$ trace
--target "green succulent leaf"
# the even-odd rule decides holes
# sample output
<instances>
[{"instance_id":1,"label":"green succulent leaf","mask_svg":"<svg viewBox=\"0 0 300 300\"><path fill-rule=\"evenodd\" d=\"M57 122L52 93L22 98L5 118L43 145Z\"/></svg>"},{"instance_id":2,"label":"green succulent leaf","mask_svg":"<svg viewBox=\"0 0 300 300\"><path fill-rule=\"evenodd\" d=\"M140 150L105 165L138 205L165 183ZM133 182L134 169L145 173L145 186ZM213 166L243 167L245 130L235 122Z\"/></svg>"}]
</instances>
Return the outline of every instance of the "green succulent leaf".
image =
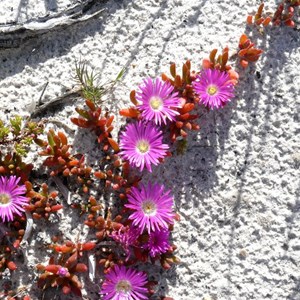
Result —
<instances>
[{"instance_id":1,"label":"green succulent leaf","mask_svg":"<svg viewBox=\"0 0 300 300\"><path fill-rule=\"evenodd\" d=\"M121 80L123 77L125 73L126 69L125 66L119 73L117 76L115 80L116 82Z\"/></svg>"},{"instance_id":2,"label":"green succulent leaf","mask_svg":"<svg viewBox=\"0 0 300 300\"><path fill-rule=\"evenodd\" d=\"M89 119L89 115L87 111L83 109L79 108L75 108L76 112L82 117L86 119Z\"/></svg>"},{"instance_id":3,"label":"green succulent leaf","mask_svg":"<svg viewBox=\"0 0 300 300\"><path fill-rule=\"evenodd\" d=\"M33 139L32 137L25 137L22 141L23 144L28 145L28 146L32 143Z\"/></svg>"},{"instance_id":4,"label":"green succulent leaf","mask_svg":"<svg viewBox=\"0 0 300 300\"><path fill-rule=\"evenodd\" d=\"M5 126L1 127L0 128L0 141L5 139L9 134L10 130L8 127L3 127Z\"/></svg>"},{"instance_id":5,"label":"green succulent leaf","mask_svg":"<svg viewBox=\"0 0 300 300\"><path fill-rule=\"evenodd\" d=\"M89 70L85 62L80 61L79 63L76 62L75 66L76 80L81 87L81 91L84 98L92 101L95 103L99 103L103 102L102 97L109 91L110 91L113 86L122 79L126 71L125 67L120 71L115 79L107 82L103 84L99 84L100 73L97 73L93 70Z\"/></svg>"},{"instance_id":6,"label":"green succulent leaf","mask_svg":"<svg viewBox=\"0 0 300 300\"><path fill-rule=\"evenodd\" d=\"M15 116L15 117L10 119L11 126L13 130L12 133L16 136L20 133L21 129L22 121L22 117L20 116Z\"/></svg>"},{"instance_id":7,"label":"green succulent leaf","mask_svg":"<svg viewBox=\"0 0 300 300\"><path fill-rule=\"evenodd\" d=\"M178 140L177 143L177 154L179 155L183 155L187 150L187 148L188 144L186 139L181 139L183 140Z\"/></svg>"},{"instance_id":8,"label":"green succulent leaf","mask_svg":"<svg viewBox=\"0 0 300 300\"><path fill-rule=\"evenodd\" d=\"M19 143L16 143L14 146L14 148L17 154L21 156L25 156L27 155L27 151L23 144Z\"/></svg>"},{"instance_id":9,"label":"green succulent leaf","mask_svg":"<svg viewBox=\"0 0 300 300\"><path fill-rule=\"evenodd\" d=\"M51 148L53 148L55 144L53 137L53 134L50 130L47 135L48 142Z\"/></svg>"}]
</instances>

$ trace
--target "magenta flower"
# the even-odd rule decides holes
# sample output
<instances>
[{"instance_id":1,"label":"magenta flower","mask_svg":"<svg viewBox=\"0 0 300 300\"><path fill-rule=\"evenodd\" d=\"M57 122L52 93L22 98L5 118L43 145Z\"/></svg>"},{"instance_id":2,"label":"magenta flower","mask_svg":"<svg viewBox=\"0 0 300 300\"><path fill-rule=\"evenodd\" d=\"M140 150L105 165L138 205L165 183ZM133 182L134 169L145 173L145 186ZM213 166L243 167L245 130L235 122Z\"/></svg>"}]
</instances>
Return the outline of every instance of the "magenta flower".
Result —
<instances>
[{"instance_id":1,"label":"magenta flower","mask_svg":"<svg viewBox=\"0 0 300 300\"><path fill-rule=\"evenodd\" d=\"M60 267L56 274L61 277L66 277L69 272L67 268L61 267Z\"/></svg>"},{"instance_id":2,"label":"magenta flower","mask_svg":"<svg viewBox=\"0 0 300 300\"><path fill-rule=\"evenodd\" d=\"M166 252L170 247L169 240L169 231L164 229L159 231L155 231L150 233L148 242L143 246L143 248L149 250L149 252L150 256L154 257L160 254L162 254Z\"/></svg>"},{"instance_id":3,"label":"magenta flower","mask_svg":"<svg viewBox=\"0 0 300 300\"><path fill-rule=\"evenodd\" d=\"M142 231L146 228L148 232L164 229L168 229L168 224L173 224L174 213L172 212L173 198L170 194L170 190L164 191L164 185L154 184L148 183L148 187L141 184L140 189L132 186L131 191L128 195L129 204L126 204L125 206L135 211L129 216L129 220L133 220L132 224L137 227Z\"/></svg>"},{"instance_id":4,"label":"magenta flower","mask_svg":"<svg viewBox=\"0 0 300 300\"><path fill-rule=\"evenodd\" d=\"M0 215L3 221L3 222L8 221L13 221L14 217L13 214L21 215L24 210L22 206L28 204L28 198L21 196L26 193L26 189L25 185L18 185L20 178L15 176L6 177L0 176Z\"/></svg>"},{"instance_id":5,"label":"magenta flower","mask_svg":"<svg viewBox=\"0 0 300 300\"><path fill-rule=\"evenodd\" d=\"M220 71L216 69L212 70L213 69L207 69L202 71L200 75L196 76L198 80L194 81L193 86L195 91L200 97L200 102L212 109L217 107L217 109L226 105L234 95L234 85L231 83L229 75L225 72Z\"/></svg>"},{"instance_id":6,"label":"magenta flower","mask_svg":"<svg viewBox=\"0 0 300 300\"><path fill-rule=\"evenodd\" d=\"M141 120L139 122L128 124L125 130L121 135L120 142L120 146L121 150L120 155L125 159L129 161L130 165L140 168L140 172L146 167L148 171L152 172L151 164L157 165L160 159L166 156L166 151L169 147L168 145L162 143L162 132L156 126L151 123L144 124Z\"/></svg>"},{"instance_id":7,"label":"magenta flower","mask_svg":"<svg viewBox=\"0 0 300 300\"><path fill-rule=\"evenodd\" d=\"M120 243L124 250L127 255L126 260L128 260L130 256L130 247L134 246L137 242L137 240L140 234L139 230L135 228L131 227L126 227L122 226L118 231L114 231L111 235L112 238L119 243Z\"/></svg>"},{"instance_id":8,"label":"magenta flower","mask_svg":"<svg viewBox=\"0 0 300 300\"><path fill-rule=\"evenodd\" d=\"M131 268L126 268L122 266L115 265L106 276L106 279L103 284L100 292L103 296L103 300L141 300L148 299L147 295L148 291L145 286L147 282L147 277L145 273L137 271Z\"/></svg>"},{"instance_id":9,"label":"magenta flower","mask_svg":"<svg viewBox=\"0 0 300 300\"><path fill-rule=\"evenodd\" d=\"M142 113L142 117L146 120L150 121L154 120L155 124L159 125L163 122L165 125L168 118L171 122L175 120L175 116L180 113L174 108L182 106L178 97L178 93L173 93L174 87L168 82L163 82L158 78L153 82L152 78L147 78L139 87L141 92L137 92L136 99L143 103L138 106Z\"/></svg>"}]
</instances>

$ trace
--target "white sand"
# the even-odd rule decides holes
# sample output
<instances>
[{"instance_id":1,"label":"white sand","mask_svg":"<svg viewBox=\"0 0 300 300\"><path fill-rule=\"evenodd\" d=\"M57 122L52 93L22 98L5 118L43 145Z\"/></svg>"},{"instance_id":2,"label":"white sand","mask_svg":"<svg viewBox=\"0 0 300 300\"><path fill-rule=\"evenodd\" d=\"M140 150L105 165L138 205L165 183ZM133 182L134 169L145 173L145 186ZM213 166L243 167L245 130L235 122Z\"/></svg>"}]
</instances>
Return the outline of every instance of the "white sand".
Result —
<instances>
[{"instance_id":1,"label":"white sand","mask_svg":"<svg viewBox=\"0 0 300 300\"><path fill-rule=\"evenodd\" d=\"M200 119L201 130L190 134L187 154L166 160L165 164L154 170L153 177L173 190L181 220L174 228L174 243L178 245L177 255L183 263L163 274L157 266L153 277L160 280L158 295L165 294L178 300L216 299L220 300L283 299L295 300L300 299L300 200L299 169L300 165L299 122L300 118L299 101L299 75L300 52L299 30L287 28L268 28L263 35L252 29L253 39L265 52L257 64L242 72L235 99L223 110L210 112ZM124 65L127 69L123 82L109 98L105 105L117 115L118 109L129 105L129 91L135 89L145 76L159 76L161 72L168 72L169 62L176 62L179 67L187 58L191 59L193 68L199 70L202 59L214 48L221 48L227 45L232 51L236 50L240 35L246 30L245 21L247 14L255 11L261 1L250 0L196 1L172 0L116 0L103 3L105 10L100 17L62 30L43 35L26 43L19 49L0 50L0 80L1 118L16 114L27 115L26 109L38 100L45 83L49 82L44 99L46 101L60 95L75 85L72 77L76 60L83 58L101 73L101 80L113 79ZM31 238L28 257L30 272L23 266L11 276L15 286L26 285L34 300L41 297L32 283L37 277L33 266L39 262L46 262L45 253L37 246L50 240L47 232ZM71 239L78 230L71 217L61 213L60 229L69 232L65 235ZM71 104L51 117L63 122L72 115L76 115ZM41 1L28 1L29 20L35 11L32 6L41 5ZM1 15L1 24L4 17L9 22L12 17L8 10ZM99 299L96 294L87 293L86 299ZM62 8L71 1L64 0L57 9ZM269 9L274 9L275 1L270 1ZM68 120L67 125L77 130ZM43 12L41 8L37 8L38 15Z\"/></svg>"},{"instance_id":2,"label":"white sand","mask_svg":"<svg viewBox=\"0 0 300 300\"><path fill-rule=\"evenodd\" d=\"M30 21L37 20L42 17L49 16L53 15L53 14L62 12L80 2L77 0L47 0L43 1L29 0L19 0L3 1L0 2L0 25L7 25L13 23L19 24L23 24Z\"/></svg>"}]
</instances>

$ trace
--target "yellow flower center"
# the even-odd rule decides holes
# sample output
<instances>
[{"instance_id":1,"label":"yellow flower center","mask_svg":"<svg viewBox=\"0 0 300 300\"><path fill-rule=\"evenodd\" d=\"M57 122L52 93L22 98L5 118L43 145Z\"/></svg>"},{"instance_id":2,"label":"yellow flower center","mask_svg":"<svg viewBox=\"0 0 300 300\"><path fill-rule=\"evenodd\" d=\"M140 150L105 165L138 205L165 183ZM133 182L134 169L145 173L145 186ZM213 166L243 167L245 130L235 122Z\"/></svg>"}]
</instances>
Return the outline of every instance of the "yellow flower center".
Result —
<instances>
[{"instance_id":1,"label":"yellow flower center","mask_svg":"<svg viewBox=\"0 0 300 300\"><path fill-rule=\"evenodd\" d=\"M161 107L163 103L162 99L158 97L154 96L152 97L151 97L150 101L150 105L153 110L159 110Z\"/></svg>"},{"instance_id":2,"label":"yellow flower center","mask_svg":"<svg viewBox=\"0 0 300 300\"><path fill-rule=\"evenodd\" d=\"M208 94L212 96L217 93L218 89L216 86L212 85L210 86L209 86L207 90Z\"/></svg>"},{"instance_id":3,"label":"yellow flower center","mask_svg":"<svg viewBox=\"0 0 300 300\"><path fill-rule=\"evenodd\" d=\"M142 209L144 213L145 214L149 216L153 215L155 214L157 209L156 205L153 201L149 200L145 200L147 201L144 201L142 205Z\"/></svg>"},{"instance_id":4,"label":"yellow flower center","mask_svg":"<svg viewBox=\"0 0 300 300\"><path fill-rule=\"evenodd\" d=\"M148 141L144 140L140 140L137 144L137 148L140 152L141 153L143 154L149 151L150 145Z\"/></svg>"},{"instance_id":5,"label":"yellow flower center","mask_svg":"<svg viewBox=\"0 0 300 300\"><path fill-rule=\"evenodd\" d=\"M0 193L0 204L5 205L11 202L11 198L8 194L4 193Z\"/></svg>"},{"instance_id":6,"label":"yellow flower center","mask_svg":"<svg viewBox=\"0 0 300 300\"><path fill-rule=\"evenodd\" d=\"M115 288L117 292L122 292L126 293L130 291L131 291L132 287L131 283L127 280L121 280L116 284Z\"/></svg>"}]
</instances>

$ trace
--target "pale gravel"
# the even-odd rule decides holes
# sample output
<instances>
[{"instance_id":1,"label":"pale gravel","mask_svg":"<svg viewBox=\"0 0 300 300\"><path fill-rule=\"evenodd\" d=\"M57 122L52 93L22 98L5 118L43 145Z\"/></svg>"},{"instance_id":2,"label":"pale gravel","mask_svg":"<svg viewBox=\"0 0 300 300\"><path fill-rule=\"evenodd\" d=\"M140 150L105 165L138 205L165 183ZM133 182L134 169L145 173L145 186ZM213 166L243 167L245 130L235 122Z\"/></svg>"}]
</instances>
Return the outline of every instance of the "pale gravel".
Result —
<instances>
[{"instance_id":1,"label":"pale gravel","mask_svg":"<svg viewBox=\"0 0 300 300\"><path fill-rule=\"evenodd\" d=\"M198 121L202 129L197 133L190 133L187 153L167 160L165 164L156 169L151 176L173 190L181 220L175 227L173 238L178 247L176 254L183 263L161 275L158 266L153 274L154 278L159 279L159 294L164 293L177 300L208 299L220 300L281 299L300 300L300 199L299 170L300 164L299 123L300 116L299 103L299 74L300 52L299 31L288 28L268 28L263 36L256 30L246 29L245 20L247 14L255 11L260 1L249 0L197 1L169 0L163 1L148 0L118 1L104 2L105 11L99 18L53 33L46 34L23 45L22 49L0 50L0 79L1 119L16 114L28 115L26 110L38 100L45 83L49 82L45 95L45 101L60 95L74 86L73 79L75 60L83 58L100 72L102 81L114 78L124 65L128 68L123 81L105 105L115 113L118 124L124 124L124 120L117 116L118 109L129 106L129 91L135 89L145 76L157 76L162 72L168 72L169 62L176 62L179 67L187 58L191 59L193 68L199 69L202 59L208 56L210 50L228 45L231 50L236 49L239 36L245 31L252 32L253 38L265 52L258 63L241 73L241 79L236 91L236 97L224 109L207 113ZM28 260L33 271L35 264L45 259L45 254L39 245L49 241L49 231L44 231L31 241ZM35 300L41 296L31 284L36 275L28 275L28 269L20 267L20 272L12 276L17 287L21 283L27 285ZM55 221L68 237L73 238L79 231L71 217L60 213L61 222ZM75 110L70 105L51 117L64 122ZM75 136L82 149L82 132ZM92 152L93 146L87 143L85 148ZM270 0L269 9L274 8L275 2ZM90 299L99 299L96 295L89 295ZM76 129L68 120L67 125Z\"/></svg>"},{"instance_id":2,"label":"pale gravel","mask_svg":"<svg viewBox=\"0 0 300 300\"><path fill-rule=\"evenodd\" d=\"M62 12L71 7L82 2L83 1L77 0L47 0L43 1L29 0L13 0L9 1L0 1L0 25L16 24L23 24L31 21L36 20L47 15L50 16L54 14Z\"/></svg>"}]
</instances>

